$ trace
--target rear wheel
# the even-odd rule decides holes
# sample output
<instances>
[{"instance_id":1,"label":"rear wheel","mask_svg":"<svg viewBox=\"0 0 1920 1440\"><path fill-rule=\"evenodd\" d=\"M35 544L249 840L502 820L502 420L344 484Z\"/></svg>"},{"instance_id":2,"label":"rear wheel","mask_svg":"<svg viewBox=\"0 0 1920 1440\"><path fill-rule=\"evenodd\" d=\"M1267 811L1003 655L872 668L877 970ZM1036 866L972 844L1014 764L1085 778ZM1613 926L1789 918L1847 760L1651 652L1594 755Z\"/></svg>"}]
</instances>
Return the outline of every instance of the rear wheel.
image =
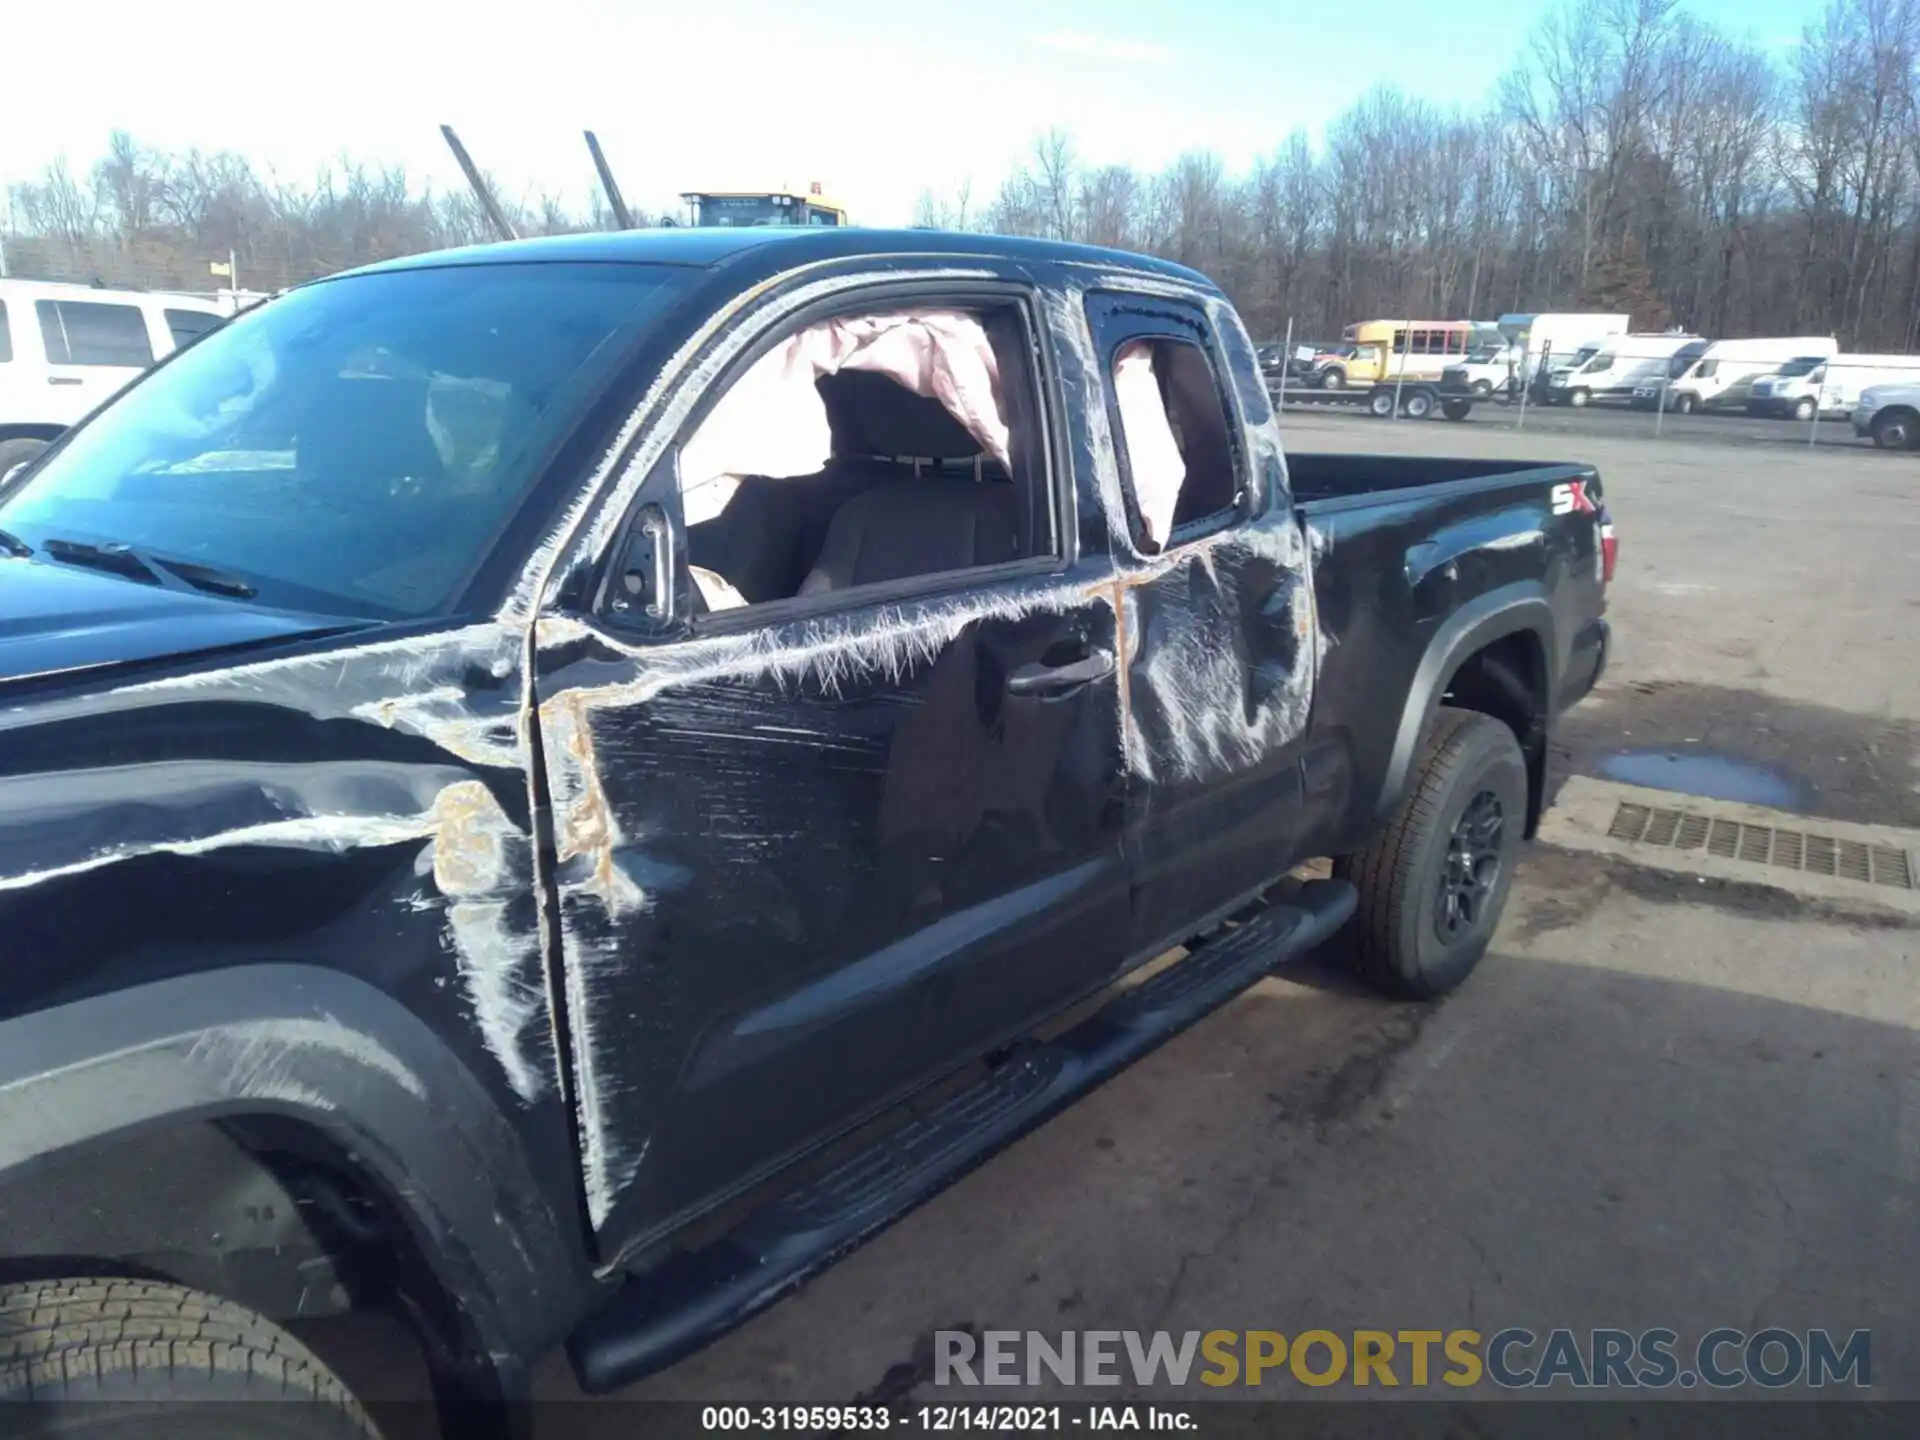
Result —
<instances>
[{"instance_id":1,"label":"rear wheel","mask_svg":"<svg viewBox=\"0 0 1920 1440\"><path fill-rule=\"evenodd\" d=\"M1524 759L1512 731L1497 719L1474 712L1442 707L1414 771L1400 810L1368 848L1336 862L1335 873L1355 883L1360 902L1347 934L1347 962L1359 976L1390 992L1415 999L1445 994L1465 979L1486 951L1504 907L1526 820L1528 785Z\"/></svg>"},{"instance_id":2,"label":"rear wheel","mask_svg":"<svg viewBox=\"0 0 1920 1440\"><path fill-rule=\"evenodd\" d=\"M1377 389L1369 396L1368 407L1371 414L1380 418L1390 417L1394 410L1394 398L1392 392L1386 389Z\"/></svg>"},{"instance_id":3,"label":"rear wheel","mask_svg":"<svg viewBox=\"0 0 1920 1440\"><path fill-rule=\"evenodd\" d=\"M1404 404L1405 413L1411 418L1424 419L1431 413L1433 406L1433 397L1423 390L1418 390L1406 397Z\"/></svg>"},{"instance_id":4,"label":"rear wheel","mask_svg":"<svg viewBox=\"0 0 1920 1440\"><path fill-rule=\"evenodd\" d=\"M69 1438L138 1436L149 1440L377 1440L378 1432L364 1410L328 1368L296 1339L257 1314L207 1294L168 1284L130 1280L73 1279L0 1285L0 1401L29 1400L49 1406L50 1433Z\"/></svg>"},{"instance_id":5,"label":"rear wheel","mask_svg":"<svg viewBox=\"0 0 1920 1440\"><path fill-rule=\"evenodd\" d=\"M1871 425L1871 434L1875 445L1882 449L1897 450L1913 449L1920 434L1920 428L1916 428L1916 417L1912 412L1891 409L1876 416Z\"/></svg>"}]
</instances>

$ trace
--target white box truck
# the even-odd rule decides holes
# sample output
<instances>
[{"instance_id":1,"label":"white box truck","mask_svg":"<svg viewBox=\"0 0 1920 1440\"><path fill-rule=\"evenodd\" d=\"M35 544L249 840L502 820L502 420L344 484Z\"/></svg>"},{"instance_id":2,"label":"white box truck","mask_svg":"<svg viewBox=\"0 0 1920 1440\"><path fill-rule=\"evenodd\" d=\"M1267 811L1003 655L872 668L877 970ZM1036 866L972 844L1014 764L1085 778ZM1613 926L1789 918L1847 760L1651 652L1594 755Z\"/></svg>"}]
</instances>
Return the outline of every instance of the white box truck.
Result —
<instances>
[{"instance_id":1,"label":"white box truck","mask_svg":"<svg viewBox=\"0 0 1920 1440\"><path fill-rule=\"evenodd\" d=\"M1773 375L1756 378L1746 410L1750 415L1811 420L1817 411L1824 416L1843 417L1851 414L1864 390L1877 385L1920 384L1920 356L1842 352L1827 359L1807 356L1790 361Z\"/></svg>"},{"instance_id":2,"label":"white box truck","mask_svg":"<svg viewBox=\"0 0 1920 1440\"><path fill-rule=\"evenodd\" d=\"M1523 352L1522 380L1531 383L1539 376L1544 360L1549 368L1562 365L1591 343L1596 354L1599 345L1606 337L1625 334L1630 330L1630 317L1625 314L1584 313L1514 313L1501 316L1496 323L1499 332Z\"/></svg>"},{"instance_id":3,"label":"white box truck","mask_svg":"<svg viewBox=\"0 0 1920 1440\"><path fill-rule=\"evenodd\" d=\"M1777 372L1782 365L1801 358L1829 359L1839 351L1837 341L1831 336L1757 338L1719 341L1712 344L1688 370L1668 387L1665 401L1669 409L1682 414L1708 410L1745 409L1756 379ZM1658 404L1658 387L1636 387L1635 399Z\"/></svg>"}]
</instances>

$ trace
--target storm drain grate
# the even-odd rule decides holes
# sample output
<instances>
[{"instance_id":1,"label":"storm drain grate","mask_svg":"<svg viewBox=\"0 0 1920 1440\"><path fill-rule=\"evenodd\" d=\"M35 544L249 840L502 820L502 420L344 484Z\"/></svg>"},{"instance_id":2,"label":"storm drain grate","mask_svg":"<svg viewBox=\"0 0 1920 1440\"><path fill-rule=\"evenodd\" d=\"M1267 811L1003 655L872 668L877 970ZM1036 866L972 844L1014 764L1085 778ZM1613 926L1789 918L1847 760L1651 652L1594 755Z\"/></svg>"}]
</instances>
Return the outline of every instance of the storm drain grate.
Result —
<instances>
[{"instance_id":1,"label":"storm drain grate","mask_svg":"<svg viewBox=\"0 0 1920 1440\"><path fill-rule=\"evenodd\" d=\"M1898 847L1700 815L1677 809L1622 802L1607 833L1611 839L1679 851L1702 850L1717 857L1905 890L1920 890L1915 859Z\"/></svg>"}]
</instances>

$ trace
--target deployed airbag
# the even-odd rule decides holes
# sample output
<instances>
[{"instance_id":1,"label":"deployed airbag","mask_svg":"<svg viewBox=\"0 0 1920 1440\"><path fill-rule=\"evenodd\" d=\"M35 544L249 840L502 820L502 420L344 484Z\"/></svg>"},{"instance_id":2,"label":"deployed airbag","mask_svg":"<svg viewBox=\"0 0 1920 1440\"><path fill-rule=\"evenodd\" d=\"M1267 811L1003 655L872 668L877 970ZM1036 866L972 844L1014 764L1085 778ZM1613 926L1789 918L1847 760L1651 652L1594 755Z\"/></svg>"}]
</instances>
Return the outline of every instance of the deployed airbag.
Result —
<instances>
[{"instance_id":1,"label":"deployed airbag","mask_svg":"<svg viewBox=\"0 0 1920 1440\"><path fill-rule=\"evenodd\" d=\"M682 449L679 470L686 524L698 524L722 514L745 475L790 478L818 473L833 455L833 433L816 381L845 369L880 372L916 395L937 400L1002 468L1009 468L1009 431L1001 398L997 359L982 323L974 316L956 311L918 310L826 320L797 332L756 361L716 405Z\"/></svg>"}]
</instances>

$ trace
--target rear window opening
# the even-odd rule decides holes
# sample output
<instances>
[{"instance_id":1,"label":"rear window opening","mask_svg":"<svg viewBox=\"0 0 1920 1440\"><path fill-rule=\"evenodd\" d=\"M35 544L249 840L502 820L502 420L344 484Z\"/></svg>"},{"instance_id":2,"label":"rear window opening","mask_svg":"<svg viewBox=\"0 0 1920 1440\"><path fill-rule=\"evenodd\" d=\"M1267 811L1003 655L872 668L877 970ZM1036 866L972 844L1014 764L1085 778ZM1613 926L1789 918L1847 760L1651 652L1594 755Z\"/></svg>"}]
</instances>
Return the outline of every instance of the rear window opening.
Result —
<instances>
[{"instance_id":1,"label":"rear window opening","mask_svg":"<svg viewBox=\"0 0 1920 1440\"><path fill-rule=\"evenodd\" d=\"M1222 527L1236 518L1243 498L1238 457L1228 427L1228 404L1206 355L1198 345L1178 339L1155 337L1127 341L1114 353L1112 388L1120 420L1122 462L1130 494L1135 543L1145 554Z\"/></svg>"},{"instance_id":2,"label":"rear window opening","mask_svg":"<svg viewBox=\"0 0 1920 1440\"><path fill-rule=\"evenodd\" d=\"M739 377L681 447L679 469L695 613L727 611L1058 554L1024 312L1011 304L981 308L896 310L834 317L787 336Z\"/></svg>"}]
</instances>

